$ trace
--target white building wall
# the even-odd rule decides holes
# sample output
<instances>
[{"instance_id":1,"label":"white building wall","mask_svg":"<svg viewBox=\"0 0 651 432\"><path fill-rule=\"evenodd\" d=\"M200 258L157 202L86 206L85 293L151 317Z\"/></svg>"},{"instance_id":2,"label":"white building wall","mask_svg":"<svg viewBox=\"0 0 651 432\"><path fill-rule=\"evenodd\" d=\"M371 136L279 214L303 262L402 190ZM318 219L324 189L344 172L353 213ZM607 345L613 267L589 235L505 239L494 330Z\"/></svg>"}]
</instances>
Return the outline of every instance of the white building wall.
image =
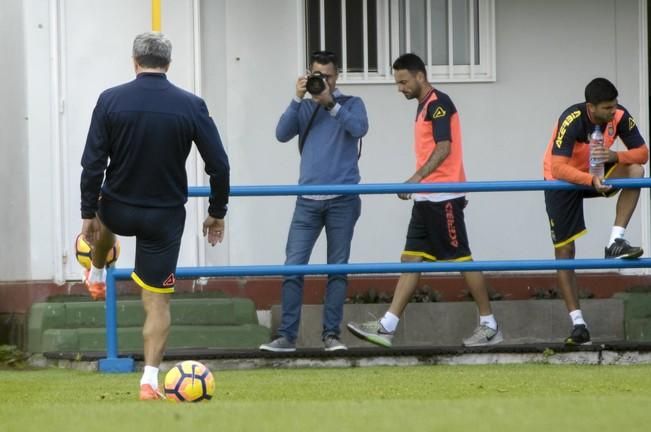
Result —
<instances>
[{"instance_id":1,"label":"white building wall","mask_svg":"<svg viewBox=\"0 0 651 432\"><path fill-rule=\"evenodd\" d=\"M497 82L436 85L452 97L461 115L468 180L542 179L542 156L557 117L569 105L582 100L585 84L595 76L606 76L620 88L621 101L637 117L642 103L640 96L639 53L638 2L601 0L531 2L496 0ZM298 178L298 158L295 142L283 144L274 141L274 125L293 94L297 68L298 1L290 0L263 5L251 0L228 3L226 24L228 87L228 145L233 167L233 184L293 184ZM474 193L466 214L475 259L551 258L553 254L542 192ZM341 85L342 91L364 97L371 124L360 163L364 182L402 182L413 173L412 124L416 108L414 101L405 101L393 85ZM282 263L284 245L293 206L293 198L233 198L229 221L232 230L231 259L235 264ZM392 196L365 196L353 246L352 260L358 262L399 260L411 206ZM586 205L589 235L578 241L578 257L600 257L614 217L614 200L593 200ZM638 210L629 227L629 237L639 242L643 223ZM324 243L316 248L312 262L325 262ZM222 62L222 53L204 52L204 60ZM639 121L644 134L646 121ZM248 19L252 25L240 25Z\"/></svg>"},{"instance_id":2,"label":"white building wall","mask_svg":"<svg viewBox=\"0 0 651 432\"><path fill-rule=\"evenodd\" d=\"M30 265L30 247L28 225L24 223L28 213L28 163L26 95L24 43L22 23L22 2L18 0L8 0L3 2L0 13L0 69L3 73L0 88L0 185L0 226L3 247L0 248L0 280L11 280L24 279L29 275Z\"/></svg>"},{"instance_id":3,"label":"white building wall","mask_svg":"<svg viewBox=\"0 0 651 432\"><path fill-rule=\"evenodd\" d=\"M496 0L497 82L491 83L436 85L451 96L461 115L468 180L542 179L542 156L556 118L568 105L582 100L585 83L598 74L613 80L620 90L620 100L635 116L646 115L639 85L647 77L640 75L640 20L637 0L587 0L532 2ZM72 239L79 228L78 199L79 160L93 106L101 89L131 79L130 46L133 35L150 28L149 2L60 0L63 33L58 51L60 79L58 86L66 107L60 116L51 113L56 93L47 76L52 74L50 48L49 1L26 0L24 25L27 69L28 163L17 175L29 178L29 208L10 210L8 217L30 221L25 230L32 243L22 253L32 257L14 265L19 278L52 279L57 275L57 251L71 253ZM219 128L231 159L232 185L269 184L295 184L299 175L296 142L278 144L274 137L276 121L292 97L298 71L301 33L300 0L265 2L250 0L163 1L163 29L175 45L169 78L182 87L201 91ZM466 217L475 259L552 258L552 254L542 192L472 193ZM371 129L364 142L361 164L363 182L402 182L413 173L412 124L416 108L414 101L406 101L393 84L341 85L343 92L363 97L367 107ZM207 251L208 264L276 264L284 261L284 245L293 208L294 197L244 198L231 198L227 243ZM402 248L411 205L392 196L364 196L362 215L358 223L351 257L352 262L397 261ZM614 214L614 200L593 200L586 205L589 234L577 243L579 257L600 257ZM201 216L193 214L196 198L190 201L181 265L193 265L202 254L196 227ZM192 13L194 4L200 4L201 69L194 71ZM648 226L637 211L629 227L629 237L636 243ZM121 267L132 264L133 244L124 240ZM325 262L325 243L319 241L311 262ZM70 278L75 267L70 263L61 273ZM58 199L56 189L58 171L62 172ZM646 135L647 118L637 121ZM195 71L201 74L201 87L194 81ZM60 211L60 227L51 223ZM61 166L51 166L58 154ZM2 116L0 130L8 123Z\"/></svg>"},{"instance_id":4,"label":"white building wall","mask_svg":"<svg viewBox=\"0 0 651 432\"><path fill-rule=\"evenodd\" d=\"M131 55L132 42L135 35L149 30L151 25L150 2L141 2L147 7L136 7L136 2L125 0L107 2L80 0L66 0L62 3L61 40L61 96L65 103L65 108L61 118L61 152L66 174L63 188L64 240L74 240L80 229L79 200L79 177L81 172L80 161L93 108L100 93L105 89L135 78ZM164 14L162 25L173 45L173 62L168 73L169 79L182 88L193 90L194 83L193 50L192 0L176 0L163 2ZM180 261L181 265L193 265L196 260L197 227L195 214L196 202L187 207L186 235L183 242ZM123 238L122 243L122 264L133 266L135 240ZM71 257L67 266L66 277L77 276L79 267L72 257L72 241L64 243L64 253ZM194 178L194 160L191 156L188 165L188 177ZM152 159L158 156L152 153Z\"/></svg>"}]
</instances>

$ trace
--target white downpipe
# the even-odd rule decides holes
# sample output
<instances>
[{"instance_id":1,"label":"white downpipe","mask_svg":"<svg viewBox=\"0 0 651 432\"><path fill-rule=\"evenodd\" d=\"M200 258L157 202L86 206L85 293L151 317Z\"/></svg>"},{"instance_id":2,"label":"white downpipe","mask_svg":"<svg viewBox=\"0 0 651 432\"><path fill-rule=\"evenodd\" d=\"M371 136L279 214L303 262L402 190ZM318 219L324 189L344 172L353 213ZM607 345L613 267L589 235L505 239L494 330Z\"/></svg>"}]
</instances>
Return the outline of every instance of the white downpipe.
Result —
<instances>
[{"instance_id":1,"label":"white downpipe","mask_svg":"<svg viewBox=\"0 0 651 432\"><path fill-rule=\"evenodd\" d=\"M193 91L198 96L202 97L202 64L201 59L202 53L201 49L200 0L193 0L192 4L193 20ZM196 210L196 226L198 230L196 236L197 265L202 267L206 265L206 250L201 227L205 216L205 210L204 199L194 199ZM200 186L204 185L205 181L203 160L198 154L195 147L193 151L195 162L195 185ZM200 283L205 283L204 278L200 278Z\"/></svg>"},{"instance_id":2,"label":"white downpipe","mask_svg":"<svg viewBox=\"0 0 651 432\"><path fill-rule=\"evenodd\" d=\"M53 279L56 284L63 284L65 280L64 234L65 230L63 213L64 193L63 195L62 175L64 171L62 165L62 129L61 122L64 106L61 90L61 73L60 68L64 60L60 44L60 36L63 30L63 19L59 20L59 16L63 17L63 0L49 0L50 46L50 105L51 137L52 173L53 177L52 188L53 216Z\"/></svg>"}]
</instances>

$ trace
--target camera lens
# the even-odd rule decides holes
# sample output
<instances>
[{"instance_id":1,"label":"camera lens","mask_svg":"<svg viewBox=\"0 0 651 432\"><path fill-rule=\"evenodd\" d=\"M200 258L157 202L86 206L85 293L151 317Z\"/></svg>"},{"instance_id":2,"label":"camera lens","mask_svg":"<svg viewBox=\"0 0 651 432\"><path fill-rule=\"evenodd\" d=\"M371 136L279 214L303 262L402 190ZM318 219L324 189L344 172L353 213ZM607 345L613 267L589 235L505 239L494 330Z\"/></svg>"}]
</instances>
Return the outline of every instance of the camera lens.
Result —
<instances>
[{"instance_id":1,"label":"camera lens","mask_svg":"<svg viewBox=\"0 0 651 432\"><path fill-rule=\"evenodd\" d=\"M325 85L324 78L318 75L312 75L308 77L306 84L306 88L309 93L313 95L317 95L321 93L325 90L326 86Z\"/></svg>"}]
</instances>

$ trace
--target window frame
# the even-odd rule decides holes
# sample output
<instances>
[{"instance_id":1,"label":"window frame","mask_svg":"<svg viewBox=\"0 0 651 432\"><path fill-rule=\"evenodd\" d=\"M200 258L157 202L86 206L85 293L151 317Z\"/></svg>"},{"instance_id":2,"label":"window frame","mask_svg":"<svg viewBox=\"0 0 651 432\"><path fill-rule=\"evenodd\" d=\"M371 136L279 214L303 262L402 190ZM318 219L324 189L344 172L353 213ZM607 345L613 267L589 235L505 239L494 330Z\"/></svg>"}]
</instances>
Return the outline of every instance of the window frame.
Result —
<instances>
[{"instance_id":1,"label":"window frame","mask_svg":"<svg viewBox=\"0 0 651 432\"><path fill-rule=\"evenodd\" d=\"M367 0L363 0L363 32L364 72L348 72L346 42L346 31L345 0L338 0L343 2L342 13L342 52L338 54L340 58L340 72L338 84L375 84L394 83L391 67L393 60L400 54L401 34L410 34L404 42L406 53L411 51L410 19L405 19L405 25L401 27L399 7L401 0L376 0L377 14L376 22L377 32L377 72L368 70ZM478 45L480 56L479 64L474 64L473 60L477 52L475 45L475 25L470 25L469 39L470 65L454 65L453 60L454 55L453 42L452 9L450 5L456 0L447 0L448 42L448 65L431 65L431 25L426 26L426 48L428 52L427 58L423 58L427 68L429 80L434 83L496 82L495 0L478 0L479 9L477 15L479 26ZM307 48L308 29L306 20L307 0L297 0L298 34L299 73L303 73L308 61ZM468 18L474 22L474 0L465 0L468 4ZM431 24L431 1L426 0L426 22ZM323 47L325 39L325 29L320 25L320 43ZM404 0L408 17L411 0ZM319 0L322 18L325 1L331 0Z\"/></svg>"}]
</instances>

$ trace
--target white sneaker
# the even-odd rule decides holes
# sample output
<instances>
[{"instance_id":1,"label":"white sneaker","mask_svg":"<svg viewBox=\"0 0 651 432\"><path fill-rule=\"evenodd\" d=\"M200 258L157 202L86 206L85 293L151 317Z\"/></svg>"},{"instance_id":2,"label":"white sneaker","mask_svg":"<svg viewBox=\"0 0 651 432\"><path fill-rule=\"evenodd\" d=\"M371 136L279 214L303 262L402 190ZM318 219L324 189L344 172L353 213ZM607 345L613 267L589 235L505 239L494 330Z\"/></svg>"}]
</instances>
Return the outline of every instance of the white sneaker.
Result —
<instances>
[{"instance_id":1,"label":"white sneaker","mask_svg":"<svg viewBox=\"0 0 651 432\"><path fill-rule=\"evenodd\" d=\"M495 330L485 325L479 325L474 331L471 336L463 340L463 345L467 347L478 346L483 346L494 345L499 343L503 341L503 337L501 332L499 329Z\"/></svg>"}]
</instances>

